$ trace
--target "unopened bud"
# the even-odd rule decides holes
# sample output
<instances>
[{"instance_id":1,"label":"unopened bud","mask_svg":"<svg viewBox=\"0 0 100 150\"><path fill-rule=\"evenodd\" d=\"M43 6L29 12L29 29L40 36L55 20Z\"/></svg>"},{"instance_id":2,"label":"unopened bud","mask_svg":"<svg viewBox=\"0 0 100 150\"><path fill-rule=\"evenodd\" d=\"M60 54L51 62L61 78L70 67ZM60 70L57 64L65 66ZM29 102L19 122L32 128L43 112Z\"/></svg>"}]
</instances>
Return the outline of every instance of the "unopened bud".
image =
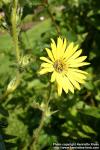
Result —
<instances>
[{"instance_id":1,"label":"unopened bud","mask_svg":"<svg viewBox=\"0 0 100 150\"><path fill-rule=\"evenodd\" d=\"M8 85L6 93L7 92L8 93L12 93L17 87L19 83L19 79L17 79L16 77L12 79Z\"/></svg>"},{"instance_id":2,"label":"unopened bud","mask_svg":"<svg viewBox=\"0 0 100 150\"><path fill-rule=\"evenodd\" d=\"M24 68L28 66L31 61L31 56L29 55L24 55L26 56L21 56L21 58L19 60L19 66L20 68Z\"/></svg>"}]
</instances>

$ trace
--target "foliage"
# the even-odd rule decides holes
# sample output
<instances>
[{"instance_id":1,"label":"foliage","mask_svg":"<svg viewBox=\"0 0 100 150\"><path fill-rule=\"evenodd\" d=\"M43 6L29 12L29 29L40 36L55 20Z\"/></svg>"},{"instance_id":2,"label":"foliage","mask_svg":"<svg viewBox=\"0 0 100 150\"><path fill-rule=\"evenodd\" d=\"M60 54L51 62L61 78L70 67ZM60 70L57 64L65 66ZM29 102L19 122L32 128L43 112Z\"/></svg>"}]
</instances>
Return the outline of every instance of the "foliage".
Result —
<instances>
[{"instance_id":1,"label":"foliage","mask_svg":"<svg viewBox=\"0 0 100 150\"><path fill-rule=\"evenodd\" d=\"M83 50L83 53L88 56L88 61L92 64L89 66L84 68L89 74L87 81L82 87L80 91L75 90L75 94L68 93L67 95L63 92L62 96L60 97L57 96L56 88L54 84L51 84L51 88L50 105L47 111L47 117L44 126L41 131L39 137L37 147L38 150L51 149L53 143L86 142L99 142L100 136L100 69L99 65L100 53L100 33L100 19L99 0L58 0L60 1L52 0L19 0L17 10L17 28L18 38L21 56L20 63L16 62L16 53L12 37L12 26L11 15L14 0L1 0L0 3L0 147L2 143L5 147L1 149L17 150L17 149L26 150L30 147L33 136L36 130L35 130L39 125L42 114L41 112L45 110L44 104L46 99L47 99L50 88L49 85L49 75L45 75L41 76L38 73L40 66L41 61L40 61L39 57L46 54L44 50L45 47L49 47L50 38L56 39L60 33L64 37L66 37L70 41L80 44L80 46ZM17 77L16 72L20 72L21 77L17 86L15 83ZM10 92L8 89L10 86Z\"/></svg>"}]
</instances>

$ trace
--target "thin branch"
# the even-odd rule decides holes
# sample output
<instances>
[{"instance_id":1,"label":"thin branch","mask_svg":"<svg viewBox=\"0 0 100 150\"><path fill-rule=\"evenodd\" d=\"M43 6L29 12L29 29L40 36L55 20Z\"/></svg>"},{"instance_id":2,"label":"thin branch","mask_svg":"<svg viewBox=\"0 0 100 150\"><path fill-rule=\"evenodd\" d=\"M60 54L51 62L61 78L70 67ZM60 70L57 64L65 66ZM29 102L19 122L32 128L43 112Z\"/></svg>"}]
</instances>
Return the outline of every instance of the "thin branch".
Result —
<instances>
[{"instance_id":1,"label":"thin branch","mask_svg":"<svg viewBox=\"0 0 100 150\"><path fill-rule=\"evenodd\" d=\"M55 18L51 12L50 7L49 9L49 4L47 3L48 4L44 4L45 9L46 8L49 15L56 29L58 35L62 35L61 34L60 28L56 22Z\"/></svg>"}]
</instances>

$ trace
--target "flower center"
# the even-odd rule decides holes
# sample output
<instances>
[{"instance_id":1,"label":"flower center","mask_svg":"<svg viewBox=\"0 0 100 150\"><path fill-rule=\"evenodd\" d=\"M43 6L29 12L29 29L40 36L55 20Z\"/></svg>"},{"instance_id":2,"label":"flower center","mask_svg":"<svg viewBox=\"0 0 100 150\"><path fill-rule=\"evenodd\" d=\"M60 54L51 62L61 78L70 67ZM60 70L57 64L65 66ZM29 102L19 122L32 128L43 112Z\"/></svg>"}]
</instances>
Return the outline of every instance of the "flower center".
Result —
<instances>
[{"instance_id":1,"label":"flower center","mask_svg":"<svg viewBox=\"0 0 100 150\"><path fill-rule=\"evenodd\" d=\"M53 66L56 71L60 73L66 69L66 64L61 60L56 60Z\"/></svg>"}]
</instances>

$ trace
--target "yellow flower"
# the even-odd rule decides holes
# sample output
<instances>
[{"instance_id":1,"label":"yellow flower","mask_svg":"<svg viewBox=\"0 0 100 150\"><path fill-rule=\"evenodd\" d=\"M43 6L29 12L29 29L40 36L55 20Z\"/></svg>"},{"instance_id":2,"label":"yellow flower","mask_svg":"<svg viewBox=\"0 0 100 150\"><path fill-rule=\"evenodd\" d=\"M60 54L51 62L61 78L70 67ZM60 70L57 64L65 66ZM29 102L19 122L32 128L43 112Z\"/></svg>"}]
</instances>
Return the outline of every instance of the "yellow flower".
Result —
<instances>
[{"instance_id":1,"label":"yellow flower","mask_svg":"<svg viewBox=\"0 0 100 150\"><path fill-rule=\"evenodd\" d=\"M63 89L67 94L69 90L70 91L73 93L74 93L74 88L78 88L76 89L80 90L80 82L81 84L85 82L86 76L88 73L79 69L79 67L81 67L90 64L86 62L83 61L88 57L86 56L80 56L81 52L82 54L82 49L77 50L79 46L77 44L76 47L72 41L70 44L68 44L66 39L62 39L61 37L58 37L57 42L57 46L53 39L51 39L51 50L47 48L45 48L45 49L47 53L49 58L44 57L40 57L40 59L44 61L41 65L41 69L39 73L42 74L49 73L47 72L52 72L51 78L51 82L52 82L56 81L58 90L58 95L61 95Z\"/></svg>"}]
</instances>

